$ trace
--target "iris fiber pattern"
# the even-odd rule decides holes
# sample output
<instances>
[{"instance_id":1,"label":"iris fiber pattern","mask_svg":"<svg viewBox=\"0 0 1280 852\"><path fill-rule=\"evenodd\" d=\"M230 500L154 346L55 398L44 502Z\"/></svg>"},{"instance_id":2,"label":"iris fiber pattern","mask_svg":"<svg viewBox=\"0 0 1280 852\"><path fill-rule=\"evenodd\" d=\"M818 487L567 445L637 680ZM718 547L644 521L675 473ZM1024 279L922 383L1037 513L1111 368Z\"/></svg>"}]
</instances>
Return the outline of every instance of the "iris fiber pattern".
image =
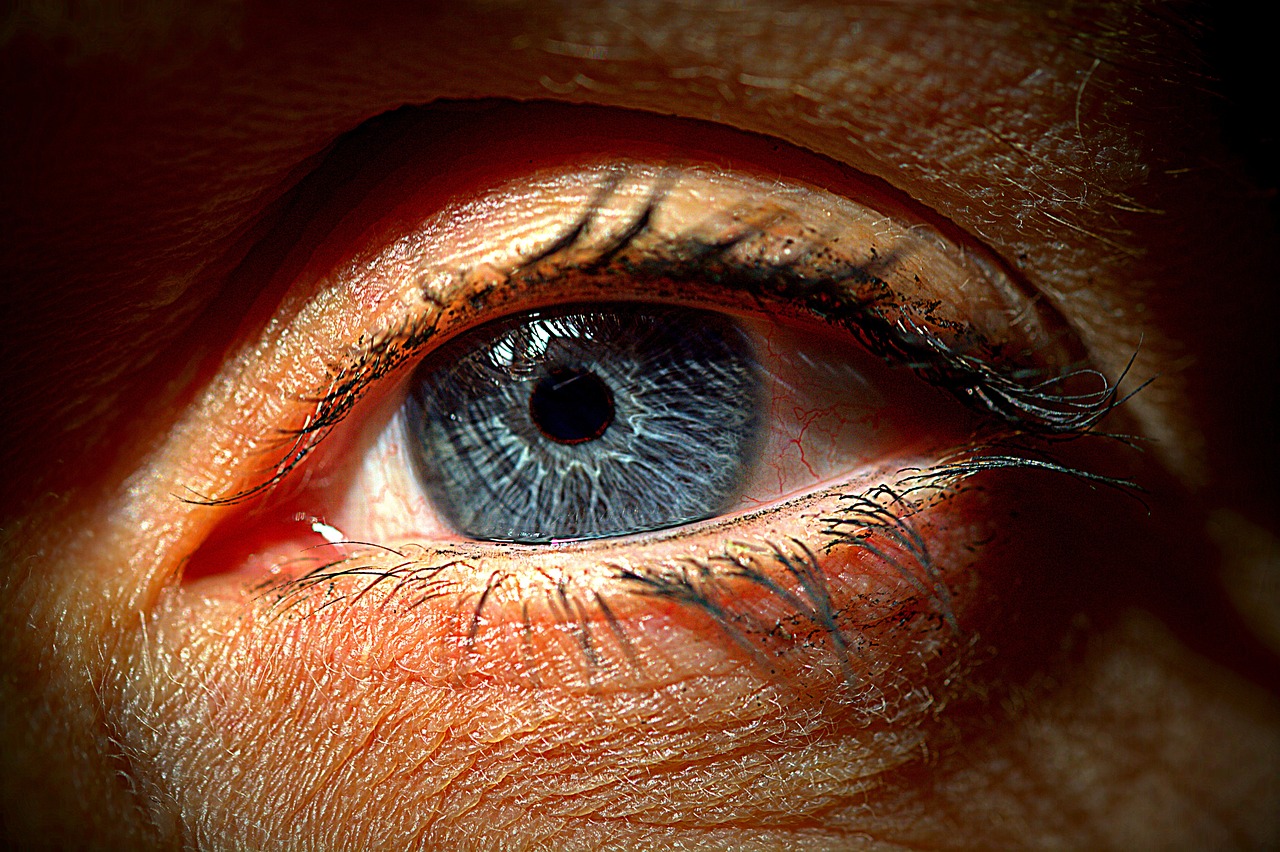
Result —
<instances>
[{"instance_id":1,"label":"iris fiber pattern","mask_svg":"<svg viewBox=\"0 0 1280 852\"><path fill-rule=\"evenodd\" d=\"M476 328L437 350L419 366L406 406L406 428L417 470L436 509L456 532L475 539L529 542L610 537L671 527L715 516L739 496L755 455L760 424L760 373L748 335L727 315L678 307L621 304L525 313ZM534 396L555 377L572 376L607 388L614 408L604 429L585 440L564 441L547 429L544 395ZM583 417L585 412L566 411L565 417Z\"/></svg>"}]
</instances>

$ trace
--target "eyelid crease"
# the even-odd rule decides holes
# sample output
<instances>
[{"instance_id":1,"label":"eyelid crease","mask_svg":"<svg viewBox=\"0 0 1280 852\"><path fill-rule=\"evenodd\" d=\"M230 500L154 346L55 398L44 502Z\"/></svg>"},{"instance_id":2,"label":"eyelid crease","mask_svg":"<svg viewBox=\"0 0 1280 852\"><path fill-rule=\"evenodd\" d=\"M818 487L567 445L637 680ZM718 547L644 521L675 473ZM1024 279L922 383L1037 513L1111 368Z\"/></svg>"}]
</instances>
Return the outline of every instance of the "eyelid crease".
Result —
<instances>
[{"instance_id":1,"label":"eyelid crease","mask_svg":"<svg viewBox=\"0 0 1280 852\"><path fill-rule=\"evenodd\" d=\"M987 417L1036 433L1070 435L1090 430L1118 403L1117 382L1088 367L1061 368L1064 330L1018 346L992 338L973 323L952 319L944 302L921 290L921 276L901 269L912 244L881 253L873 244L857 259L834 236L816 231L780 202L737 204L676 234L656 235L654 224L669 203L681 169L668 163L651 170L625 161L604 164L596 192L584 211L550 244L504 271L485 264L459 271L442 294L423 284L419 289L420 305L401 317L392 329L362 338L355 354L330 364L328 384L303 401L314 406L300 426L283 432L270 476L256 484L223 498L188 500L209 505L233 505L263 492L292 472L350 412L373 384L397 371L445 331L461 331L508 303L548 298L547 293L571 290L579 301L593 297L617 299L619 287L670 301L689 301L688 288L698 288L698 304L717 302L731 310L746 296L773 313L801 313L844 329L877 357L907 367ZM1038 310L1033 300L1008 306L1006 314L1026 316ZM625 209L610 212L622 225L611 230L603 212L619 197ZM914 224L904 231L912 240L942 239ZM903 294L905 280L917 286L915 295ZM1011 285L998 287L1006 298Z\"/></svg>"},{"instance_id":2,"label":"eyelid crease","mask_svg":"<svg viewBox=\"0 0 1280 852\"><path fill-rule=\"evenodd\" d=\"M179 486L175 497L199 505L233 505L265 493L300 466L378 381L397 372L425 346L504 314L584 298L570 287L600 287L612 301L640 298L609 278L648 253L647 270L674 291L682 281L703 288L697 304L741 311L743 295L770 310L836 322L882 357L901 362L990 419L1040 433L1070 435L1091 429L1117 403L1115 383L1089 368L1083 346L1047 300L970 234L880 179L781 141L698 121L564 104L445 101L424 107L402 107L366 122L340 138L306 179L337 199L332 206L320 200L323 222L291 249L293 261L278 274L294 280L290 312L326 291L356 309L332 326L346 326L347 352L317 338L307 378L260 400L283 413L273 435L261 423L248 441L229 435L217 445L238 471ZM692 174L703 179L705 206L720 213L654 242L654 220L663 217ZM916 254L944 252L958 274L933 282ZM851 238L830 225L852 208L863 210L861 235ZM882 227L913 237L913 253L878 244ZM360 328L365 288L378 293L380 317ZM558 204L566 214L555 235L536 223ZM476 245L477 221L487 232L492 218L507 237ZM701 225L723 226L737 215L738 237L698 230ZM313 323L303 335L322 333L331 320L308 307ZM558 269L563 280L520 288ZM388 294L406 307L383 317ZM416 283L408 256L423 252ZM454 223L470 236L455 250ZM778 285L763 294L752 274ZM718 286L695 279L720 271ZM688 293L674 293L670 301L690 304Z\"/></svg>"}]
</instances>

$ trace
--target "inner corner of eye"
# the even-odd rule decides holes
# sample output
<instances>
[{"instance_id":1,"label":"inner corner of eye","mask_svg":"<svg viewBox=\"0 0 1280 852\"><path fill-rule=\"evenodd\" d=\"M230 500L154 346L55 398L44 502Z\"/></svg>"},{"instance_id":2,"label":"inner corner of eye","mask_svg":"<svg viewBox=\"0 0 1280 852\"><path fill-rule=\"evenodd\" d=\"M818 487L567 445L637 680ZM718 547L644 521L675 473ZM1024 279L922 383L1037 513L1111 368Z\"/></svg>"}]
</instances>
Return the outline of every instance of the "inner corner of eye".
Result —
<instances>
[{"instance_id":1,"label":"inner corner of eye","mask_svg":"<svg viewBox=\"0 0 1280 852\"><path fill-rule=\"evenodd\" d=\"M668 529L736 512L762 508L880 464L910 438L902 412L914 410L911 398L896 389L883 364L837 333L682 306L631 302L569 305L510 316L470 330L429 354L415 370L397 425L416 498L405 501L431 517L414 519L413 528L438 525L468 539L533 543L609 538ZM366 517L366 527L390 535L402 520Z\"/></svg>"}]
</instances>

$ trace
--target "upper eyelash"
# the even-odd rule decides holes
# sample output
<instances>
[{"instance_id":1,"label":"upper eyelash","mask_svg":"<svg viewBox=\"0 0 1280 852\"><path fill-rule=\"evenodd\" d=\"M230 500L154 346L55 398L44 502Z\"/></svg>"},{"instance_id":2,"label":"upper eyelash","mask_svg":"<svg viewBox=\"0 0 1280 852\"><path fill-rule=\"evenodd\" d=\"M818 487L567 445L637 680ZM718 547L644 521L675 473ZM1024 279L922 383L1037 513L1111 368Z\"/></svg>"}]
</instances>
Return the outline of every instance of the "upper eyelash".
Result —
<instances>
[{"instance_id":1,"label":"upper eyelash","mask_svg":"<svg viewBox=\"0 0 1280 852\"><path fill-rule=\"evenodd\" d=\"M762 223L715 243L689 238L632 257L626 252L648 229L662 198L662 176L629 226L571 266L555 267L553 259L576 248L605 202L621 182L624 170L613 168L587 209L553 244L519 265L508 277L531 286L553 277L650 279L674 283L691 282L799 306L850 333L872 354L910 369L980 413L1021 430L1045 436L1076 436L1090 431L1117 406L1145 387L1152 379L1120 398L1118 389L1136 358L1136 352L1115 381L1089 366L1046 376L1044 368L999 369L991 360L1000 350L973 328L962 328L937 316L938 302L904 299L872 270L893 265L893 256L879 256L872 246L870 262L829 261L818 276L797 271L801 257L779 263L729 261L727 253L767 234ZM301 426L282 431L282 453L264 480L223 498L181 498L199 505L234 505L267 491L295 470L345 418L374 383L398 370L436 336L445 304L422 293L436 311L406 317L398 327L357 342L357 356L331 366L328 387L303 401L315 405ZM929 328L930 324L956 332L963 346L950 345ZM1092 388L1067 390L1087 383Z\"/></svg>"},{"instance_id":2,"label":"upper eyelash","mask_svg":"<svg viewBox=\"0 0 1280 852\"><path fill-rule=\"evenodd\" d=\"M605 263L590 260L568 271L573 274L712 283L724 289L745 291L752 296L768 295L789 303L800 303L812 313L851 332L871 353L913 370L935 386L948 390L969 406L1024 430L1047 435L1077 433L1091 429L1119 403L1118 388L1132 366L1133 357L1114 383L1096 369L1084 367L1045 378L1042 370L1026 368L1004 372L972 352L993 347L973 329L965 329L960 338L969 341L968 348L950 346L924 324L950 325L934 316L939 303L902 300L871 268L893 264L891 256L863 265L842 262L829 266L820 277L796 272L798 261L747 268L725 264L726 252L765 232L758 230L721 243L690 242L673 247L668 257L650 257L638 265L616 260L627 245L609 246L602 253ZM1093 390L1066 391L1066 385L1093 382ZM631 227L626 233L627 243L635 240L644 230ZM653 209L648 205L637 221L648 223ZM900 313L895 320L887 316L894 309Z\"/></svg>"}]
</instances>

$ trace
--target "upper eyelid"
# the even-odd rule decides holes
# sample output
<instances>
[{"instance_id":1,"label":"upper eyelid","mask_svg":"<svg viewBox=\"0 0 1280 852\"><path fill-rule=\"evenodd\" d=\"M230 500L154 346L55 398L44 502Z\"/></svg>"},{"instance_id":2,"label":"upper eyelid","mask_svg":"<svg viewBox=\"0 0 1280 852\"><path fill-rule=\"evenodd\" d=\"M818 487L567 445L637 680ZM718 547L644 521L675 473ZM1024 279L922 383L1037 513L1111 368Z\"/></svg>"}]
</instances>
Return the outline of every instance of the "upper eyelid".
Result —
<instances>
[{"instance_id":1,"label":"upper eyelid","mask_svg":"<svg viewBox=\"0 0 1280 852\"><path fill-rule=\"evenodd\" d=\"M647 253L629 252L665 202L664 187L684 166L663 166L622 227L585 251L583 235L595 225L602 203L625 179L626 167L615 164L603 167L596 200L554 240L504 270L488 270L511 282L556 275L577 278L638 275L696 284L714 278L722 290L744 292L780 303L802 301L810 311L841 322L880 355L908 364L934 383L944 385L986 413L1037 432L1069 432L1089 427L1104 415L1116 400L1114 384L1087 368L1066 374L1087 383L1084 392L1064 392L1053 371L1012 373L991 361L997 347L965 328L949 343L941 338L929 300L903 298L873 268L891 265L891 256L857 264L839 256L811 265L755 259L751 264L727 257L731 251L768 253L769 227L748 227L732 239L715 245L690 234ZM285 431L276 451L281 454L267 479L223 497L190 501L211 504L237 503L264 491L299 465L332 428L341 422L374 382L396 371L436 337L441 304L403 316L388 331L368 335L349 355L330 362L327 381L299 402L311 407L302 425ZM874 293L871 298L851 292L851 281ZM817 255L824 250L819 236L806 248ZM761 209L735 211L747 221ZM461 287L448 297L462 297Z\"/></svg>"}]
</instances>

